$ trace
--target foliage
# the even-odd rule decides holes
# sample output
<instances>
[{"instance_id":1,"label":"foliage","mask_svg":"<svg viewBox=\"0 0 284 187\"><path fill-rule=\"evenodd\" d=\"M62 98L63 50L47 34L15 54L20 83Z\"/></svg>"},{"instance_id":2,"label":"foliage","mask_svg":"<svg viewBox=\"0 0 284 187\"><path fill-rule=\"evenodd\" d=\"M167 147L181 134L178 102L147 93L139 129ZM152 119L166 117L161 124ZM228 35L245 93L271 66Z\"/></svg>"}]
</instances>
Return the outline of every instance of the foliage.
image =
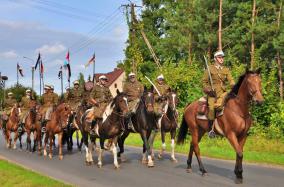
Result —
<instances>
[{"instance_id":1,"label":"foliage","mask_svg":"<svg viewBox=\"0 0 284 187\"><path fill-rule=\"evenodd\" d=\"M126 58L119 66L124 68L127 72L131 71L131 65L132 59L141 59L137 61L137 67L139 78L145 85L149 86L148 82L143 76L147 76L153 80L158 74L163 73L168 84L173 88L177 89L180 97L180 111L186 105L202 96L201 79L204 69L204 64L203 55L206 55L211 62L213 54L217 49L217 37L218 25L219 1L215 0L210 1L206 0L179 0L175 1L167 0L143 0L144 7L141 14L141 18L135 29L136 33L134 38L129 34L129 39L125 50ZM280 137L284 138L283 130L284 126L278 119L282 119L278 112L284 109L280 103L278 69L275 57L279 51L281 59L284 59L284 20L282 14L279 20L279 11L281 5L283 14L283 4L282 0L256 0L256 17L254 26L252 26L252 0L246 0L238 1L230 0L223 1L223 2L223 24L222 37L223 49L226 55L225 63L232 71L233 76L235 80L245 71L246 67L250 67L251 55L251 37L253 31L255 48L254 63L255 68L262 68L262 84L265 103L260 107L252 106L252 112L255 124L251 132L257 134L265 134L269 137ZM158 69L138 29L143 28L148 39L161 62L162 68Z\"/></svg>"}]
</instances>

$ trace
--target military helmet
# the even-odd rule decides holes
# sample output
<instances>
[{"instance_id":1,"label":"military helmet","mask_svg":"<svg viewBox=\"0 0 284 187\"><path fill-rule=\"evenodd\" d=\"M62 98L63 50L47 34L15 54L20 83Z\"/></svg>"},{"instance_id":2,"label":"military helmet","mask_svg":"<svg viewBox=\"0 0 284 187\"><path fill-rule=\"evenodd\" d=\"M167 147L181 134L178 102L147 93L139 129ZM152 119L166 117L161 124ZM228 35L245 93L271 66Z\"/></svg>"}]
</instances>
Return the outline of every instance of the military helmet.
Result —
<instances>
[{"instance_id":1,"label":"military helmet","mask_svg":"<svg viewBox=\"0 0 284 187\"><path fill-rule=\"evenodd\" d=\"M160 74L157 78L157 80L164 80L164 78L163 74Z\"/></svg>"}]
</instances>

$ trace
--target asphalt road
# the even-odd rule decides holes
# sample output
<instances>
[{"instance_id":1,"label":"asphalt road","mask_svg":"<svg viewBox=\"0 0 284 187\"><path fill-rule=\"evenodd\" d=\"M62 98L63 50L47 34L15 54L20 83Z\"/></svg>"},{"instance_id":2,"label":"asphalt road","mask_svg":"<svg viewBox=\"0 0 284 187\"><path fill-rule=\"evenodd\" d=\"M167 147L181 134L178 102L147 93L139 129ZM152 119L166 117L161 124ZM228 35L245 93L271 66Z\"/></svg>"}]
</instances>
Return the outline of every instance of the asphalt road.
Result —
<instances>
[{"instance_id":1,"label":"asphalt road","mask_svg":"<svg viewBox=\"0 0 284 187\"><path fill-rule=\"evenodd\" d=\"M155 160L155 168L148 168L141 163L141 149L137 148L127 147L125 155L129 161L121 164L121 168L117 170L114 169L112 162L113 160L110 152L104 152L103 168L99 169L96 165L86 166L84 160L86 155L79 152L75 149L72 153L68 153L64 148L64 159L60 161L56 152L52 160L39 156L35 153L29 153L24 150L9 150L5 147L4 138L1 131L0 140L0 156L38 172L77 186L105 186L126 187L130 186L139 187L165 187L202 186L207 187L212 186L217 187L234 186L238 186L242 187L247 186L268 187L284 187L284 168L266 166L250 164L244 164L244 183L240 185L234 184L234 162L203 158L204 165L209 173L208 176L202 177L198 172L198 165L194 156L193 167L193 173L186 173L186 156L182 155L177 155L178 163L172 163L169 159L168 153L163 160ZM96 154L95 161L98 158Z\"/></svg>"}]
</instances>

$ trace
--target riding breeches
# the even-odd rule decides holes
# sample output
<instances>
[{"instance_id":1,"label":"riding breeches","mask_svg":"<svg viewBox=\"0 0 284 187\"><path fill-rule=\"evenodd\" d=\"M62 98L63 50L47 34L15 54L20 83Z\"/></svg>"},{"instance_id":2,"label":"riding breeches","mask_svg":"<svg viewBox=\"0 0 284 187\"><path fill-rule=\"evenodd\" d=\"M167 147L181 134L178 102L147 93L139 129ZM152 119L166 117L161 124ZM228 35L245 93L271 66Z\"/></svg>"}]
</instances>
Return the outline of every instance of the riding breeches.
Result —
<instances>
[{"instance_id":1,"label":"riding breeches","mask_svg":"<svg viewBox=\"0 0 284 187\"><path fill-rule=\"evenodd\" d=\"M224 92L220 94L217 94L217 98L211 97L206 98L208 99L208 105L209 109L208 114L208 119L210 120L214 120L215 118L215 109L220 110L222 110L224 104L224 100L227 94L227 92Z\"/></svg>"}]
</instances>

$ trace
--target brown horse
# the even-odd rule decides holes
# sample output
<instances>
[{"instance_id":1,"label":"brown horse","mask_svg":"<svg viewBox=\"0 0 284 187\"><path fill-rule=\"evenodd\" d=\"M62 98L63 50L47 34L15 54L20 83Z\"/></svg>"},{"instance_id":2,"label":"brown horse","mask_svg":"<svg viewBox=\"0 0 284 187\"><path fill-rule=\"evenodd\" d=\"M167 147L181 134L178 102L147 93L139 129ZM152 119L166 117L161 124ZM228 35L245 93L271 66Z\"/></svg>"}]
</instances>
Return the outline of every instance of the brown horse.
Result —
<instances>
[{"instance_id":1,"label":"brown horse","mask_svg":"<svg viewBox=\"0 0 284 187\"><path fill-rule=\"evenodd\" d=\"M31 151L30 152L34 151L32 152L36 151L36 146L38 146L38 153L41 154L42 143L41 138L41 125L40 123L41 119L41 115L39 111L39 104L38 106L35 100L31 100L30 105L30 110L25 120L25 130L27 134L27 141L26 139L27 145L27 150ZM31 133L33 133L34 138L34 142L33 149L31 147Z\"/></svg>"},{"instance_id":2,"label":"brown horse","mask_svg":"<svg viewBox=\"0 0 284 187\"><path fill-rule=\"evenodd\" d=\"M236 153L236 161L235 168L234 172L236 176L235 183L242 183L243 179L242 173L243 171L242 165L243 155L243 149L247 136L248 131L250 128L252 123L252 119L249 110L250 103L253 101L260 105L264 100L261 91L261 83L260 70L255 71L246 71L246 73L239 78L239 80L228 95L224 103L223 115L219 116L215 122L215 131L223 134L228 140L234 149ZM185 110L177 141L179 143L183 143L189 130L192 137L187 163L187 171L192 173L191 167L192 157L194 151L199 164L199 169L203 175L207 173L205 169L201 160L199 147L198 144L205 132L209 130L208 124L208 120L201 120L197 119L198 102L196 101L186 107Z\"/></svg>"},{"instance_id":3,"label":"brown horse","mask_svg":"<svg viewBox=\"0 0 284 187\"><path fill-rule=\"evenodd\" d=\"M171 140L171 159L173 162L177 162L177 160L175 157L174 149L175 147L175 142L176 130L178 126L177 123L178 123L177 118L178 120L178 114L177 110L178 98L176 91L170 91L167 98L168 102L165 113L162 117L161 122L161 132L162 148L159 154L158 153L158 158L160 159L162 158L166 147L165 140L165 136L167 132L170 132Z\"/></svg>"},{"instance_id":4,"label":"brown horse","mask_svg":"<svg viewBox=\"0 0 284 187\"><path fill-rule=\"evenodd\" d=\"M11 134L13 131L14 133L14 138L13 149L16 149L16 143L19 136L19 131L18 133L19 126L20 114L20 110L18 106L18 104L16 104L11 110L11 112L6 125L5 132L5 136L7 148L11 148L12 139Z\"/></svg>"},{"instance_id":5,"label":"brown horse","mask_svg":"<svg viewBox=\"0 0 284 187\"><path fill-rule=\"evenodd\" d=\"M52 153L52 148L55 138L55 134L58 134L59 155L59 157L60 161L61 160L63 159L62 148L62 142L63 132L64 130L67 126L69 117L71 114L71 107L65 103L60 103L56 108L51 114L51 118L50 121L47 122L46 126L46 130L44 144L44 156L47 156L46 146L48 142L48 138L49 140L49 158L51 159L53 154Z\"/></svg>"}]
</instances>

